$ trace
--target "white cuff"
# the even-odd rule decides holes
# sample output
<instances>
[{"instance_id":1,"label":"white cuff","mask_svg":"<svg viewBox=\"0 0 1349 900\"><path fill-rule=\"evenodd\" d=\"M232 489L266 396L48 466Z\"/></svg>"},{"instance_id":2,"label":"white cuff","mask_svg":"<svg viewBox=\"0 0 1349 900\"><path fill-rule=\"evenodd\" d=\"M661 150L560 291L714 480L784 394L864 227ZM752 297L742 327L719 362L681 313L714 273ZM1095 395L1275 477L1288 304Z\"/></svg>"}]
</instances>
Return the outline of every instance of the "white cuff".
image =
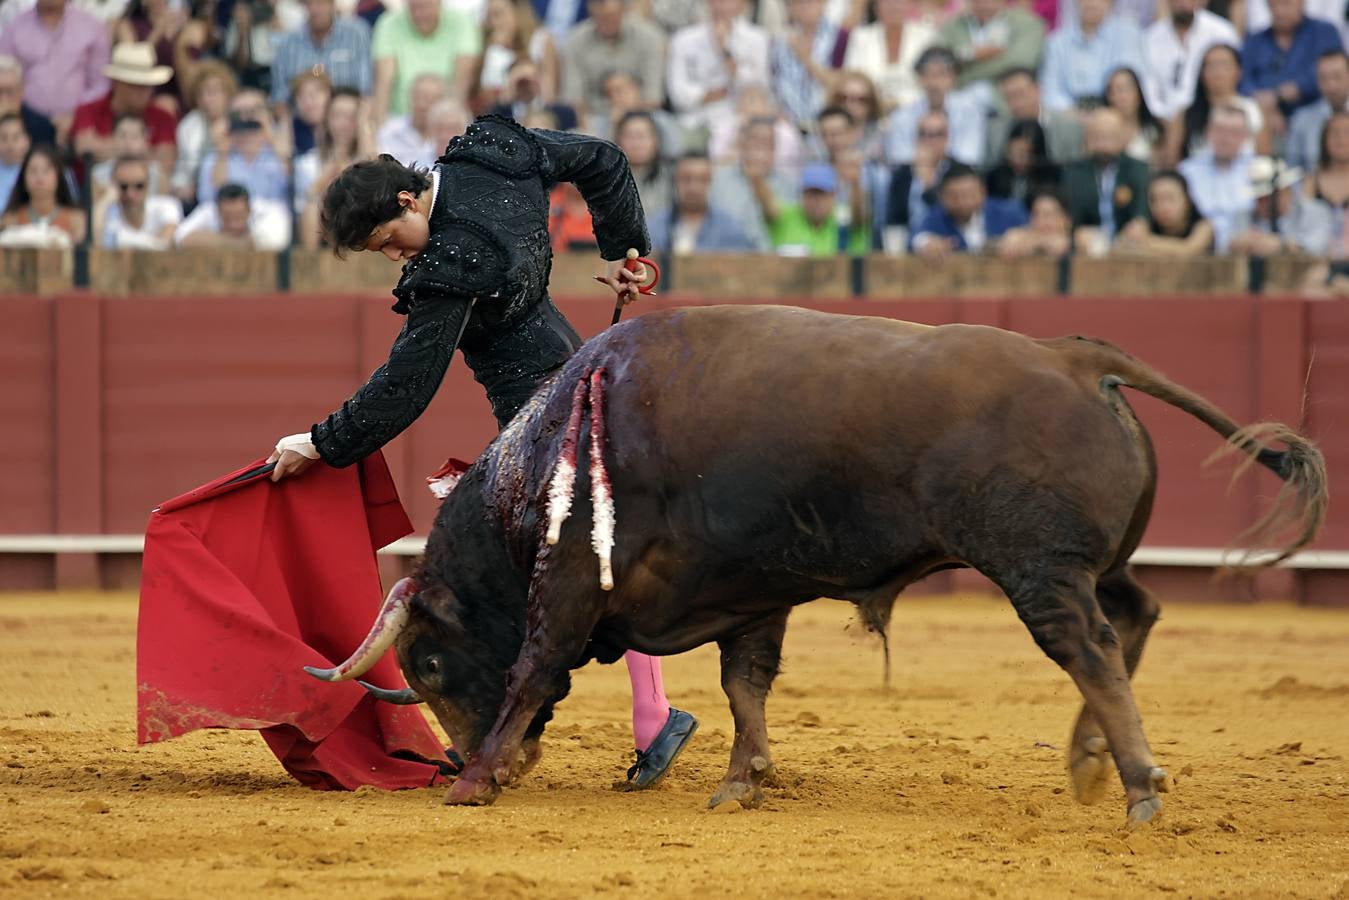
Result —
<instances>
[{"instance_id":1,"label":"white cuff","mask_svg":"<svg viewBox=\"0 0 1349 900\"><path fill-rule=\"evenodd\" d=\"M319 453L310 439L310 434L306 432L284 437L277 442L275 449L279 453L289 450L297 453L309 459L315 460L319 459Z\"/></svg>"}]
</instances>

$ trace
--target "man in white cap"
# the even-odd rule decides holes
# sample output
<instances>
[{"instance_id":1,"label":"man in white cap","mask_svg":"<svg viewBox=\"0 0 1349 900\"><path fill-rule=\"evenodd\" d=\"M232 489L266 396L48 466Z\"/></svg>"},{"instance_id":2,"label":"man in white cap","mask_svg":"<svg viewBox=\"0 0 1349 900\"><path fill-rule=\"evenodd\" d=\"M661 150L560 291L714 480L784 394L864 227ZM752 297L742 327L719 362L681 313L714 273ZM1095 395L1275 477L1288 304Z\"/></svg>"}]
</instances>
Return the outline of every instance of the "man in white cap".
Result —
<instances>
[{"instance_id":1,"label":"man in white cap","mask_svg":"<svg viewBox=\"0 0 1349 900\"><path fill-rule=\"evenodd\" d=\"M103 72L111 82L111 88L103 97L83 105L76 111L71 130L71 140L77 155L90 154L97 163L116 155L116 147L112 137L115 123L121 116L138 115L145 123L152 154L161 172L172 171L176 156L176 119L170 112L151 103L154 88L168 82L173 75L171 67L157 65L154 47L148 43L121 43L114 47L110 63Z\"/></svg>"}]
</instances>

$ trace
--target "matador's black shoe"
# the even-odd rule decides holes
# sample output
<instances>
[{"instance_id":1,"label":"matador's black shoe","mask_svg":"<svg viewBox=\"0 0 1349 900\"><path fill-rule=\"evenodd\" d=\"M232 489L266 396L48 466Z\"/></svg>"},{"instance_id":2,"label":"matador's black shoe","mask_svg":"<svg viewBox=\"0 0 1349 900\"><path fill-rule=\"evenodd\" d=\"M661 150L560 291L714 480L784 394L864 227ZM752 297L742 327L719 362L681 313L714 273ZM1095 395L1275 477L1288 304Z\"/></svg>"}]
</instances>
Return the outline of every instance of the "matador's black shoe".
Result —
<instances>
[{"instance_id":1,"label":"matador's black shoe","mask_svg":"<svg viewBox=\"0 0 1349 900\"><path fill-rule=\"evenodd\" d=\"M666 774L698 728L699 722L691 714L671 707L666 723L647 749L636 751L636 762L627 772L627 783L620 783L623 790L633 791L648 788L659 782Z\"/></svg>"}]
</instances>

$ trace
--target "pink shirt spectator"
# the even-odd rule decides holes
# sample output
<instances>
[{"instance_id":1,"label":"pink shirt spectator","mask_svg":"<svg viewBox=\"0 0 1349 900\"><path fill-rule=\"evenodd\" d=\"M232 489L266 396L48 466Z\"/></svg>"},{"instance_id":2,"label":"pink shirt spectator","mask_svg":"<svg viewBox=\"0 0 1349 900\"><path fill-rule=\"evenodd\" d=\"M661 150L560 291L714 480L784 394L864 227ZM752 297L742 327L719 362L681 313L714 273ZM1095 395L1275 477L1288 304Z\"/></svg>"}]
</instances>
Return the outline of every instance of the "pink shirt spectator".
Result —
<instances>
[{"instance_id":1,"label":"pink shirt spectator","mask_svg":"<svg viewBox=\"0 0 1349 900\"><path fill-rule=\"evenodd\" d=\"M82 10L67 4L59 24L52 30L42 22L35 7L16 16L0 35L0 53L18 58L24 68L24 102L49 118L71 115L77 107L97 99L108 92L110 85L102 70L110 61L110 44L105 24Z\"/></svg>"}]
</instances>

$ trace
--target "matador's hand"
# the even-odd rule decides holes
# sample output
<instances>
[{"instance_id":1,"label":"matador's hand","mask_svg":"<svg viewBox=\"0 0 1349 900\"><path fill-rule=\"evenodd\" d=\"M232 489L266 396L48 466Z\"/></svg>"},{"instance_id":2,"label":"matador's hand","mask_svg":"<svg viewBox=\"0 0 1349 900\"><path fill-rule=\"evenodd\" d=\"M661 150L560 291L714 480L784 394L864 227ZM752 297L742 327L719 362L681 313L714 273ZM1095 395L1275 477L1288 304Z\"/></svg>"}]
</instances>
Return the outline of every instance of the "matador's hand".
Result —
<instances>
[{"instance_id":1,"label":"matador's hand","mask_svg":"<svg viewBox=\"0 0 1349 900\"><path fill-rule=\"evenodd\" d=\"M286 477L301 474L320 459L317 450L309 440L307 432L281 438L266 462L276 464L271 476L271 481L276 482Z\"/></svg>"},{"instance_id":2,"label":"matador's hand","mask_svg":"<svg viewBox=\"0 0 1349 900\"><path fill-rule=\"evenodd\" d=\"M597 281L607 285L617 293L619 305L624 306L640 297L639 287L648 279L648 273L645 266L638 263L635 271L625 268L626 260L606 261L606 275L595 277Z\"/></svg>"}]
</instances>

